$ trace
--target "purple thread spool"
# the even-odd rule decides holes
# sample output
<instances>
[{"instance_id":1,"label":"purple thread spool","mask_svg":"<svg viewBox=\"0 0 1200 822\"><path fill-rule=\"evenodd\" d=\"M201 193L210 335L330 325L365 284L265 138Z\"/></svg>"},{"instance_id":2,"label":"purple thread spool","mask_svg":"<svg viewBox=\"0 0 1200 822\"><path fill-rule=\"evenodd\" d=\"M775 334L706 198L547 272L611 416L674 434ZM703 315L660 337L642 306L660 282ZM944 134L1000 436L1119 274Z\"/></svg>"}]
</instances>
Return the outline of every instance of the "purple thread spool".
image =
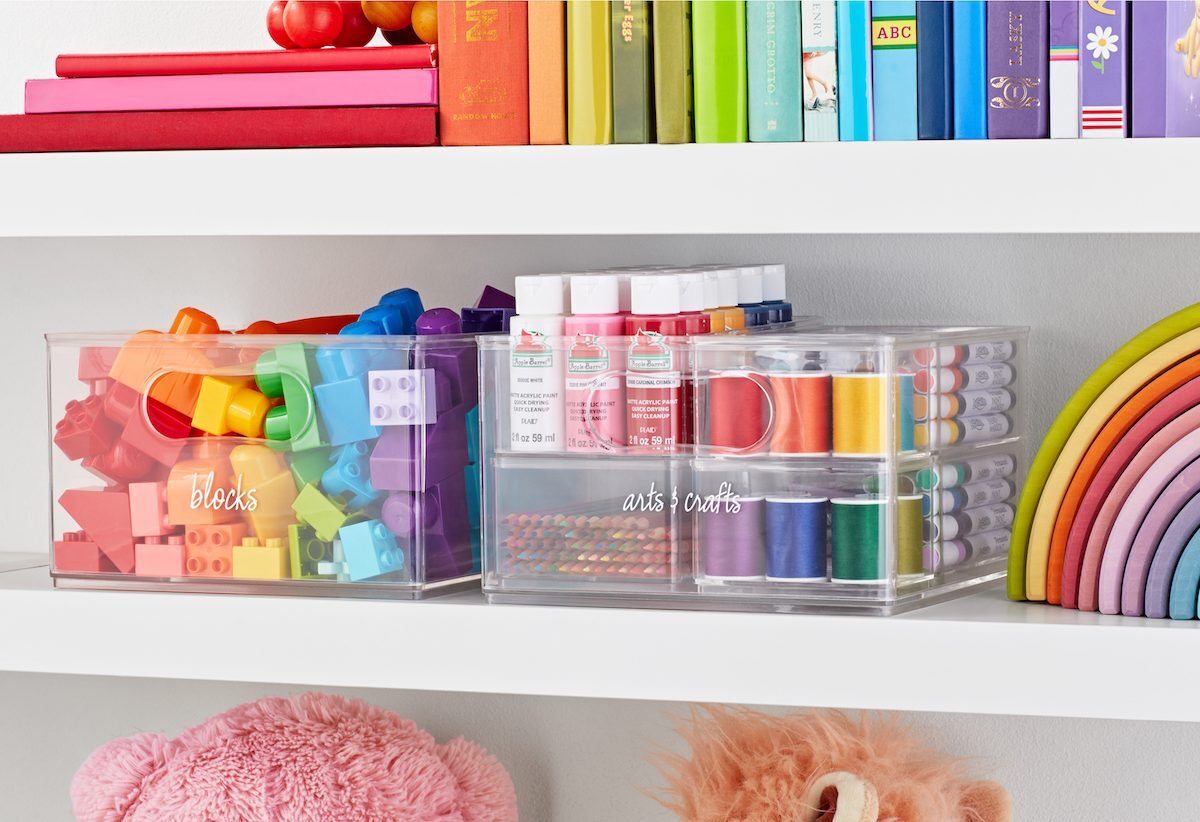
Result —
<instances>
[{"instance_id":1,"label":"purple thread spool","mask_svg":"<svg viewBox=\"0 0 1200 822\"><path fill-rule=\"evenodd\" d=\"M767 497L766 502L766 533L767 579L785 581L814 581L827 579L828 535L827 526L829 502L827 498L781 497Z\"/></svg>"},{"instance_id":2,"label":"purple thread spool","mask_svg":"<svg viewBox=\"0 0 1200 822\"><path fill-rule=\"evenodd\" d=\"M739 499L740 507L736 512L729 511L725 501L721 501L718 510L704 513L702 525L702 539L704 575L710 578L737 580L763 579L766 563L764 517L765 501L762 497L743 498Z\"/></svg>"}]
</instances>

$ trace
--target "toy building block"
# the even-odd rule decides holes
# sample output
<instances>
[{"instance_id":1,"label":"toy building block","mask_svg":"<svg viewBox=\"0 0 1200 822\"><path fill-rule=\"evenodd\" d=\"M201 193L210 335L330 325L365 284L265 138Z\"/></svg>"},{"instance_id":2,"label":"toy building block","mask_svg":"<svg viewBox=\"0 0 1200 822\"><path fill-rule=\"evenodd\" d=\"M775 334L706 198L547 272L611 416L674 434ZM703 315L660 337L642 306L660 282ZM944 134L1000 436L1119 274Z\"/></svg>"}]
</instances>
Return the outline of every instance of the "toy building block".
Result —
<instances>
[{"instance_id":1,"label":"toy building block","mask_svg":"<svg viewBox=\"0 0 1200 822\"><path fill-rule=\"evenodd\" d=\"M246 537L247 527L243 522L215 525L192 525L187 527L185 534L185 566L188 576L213 577L226 577L232 575L232 556L233 546L240 543Z\"/></svg>"},{"instance_id":2,"label":"toy building block","mask_svg":"<svg viewBox=\"0 0 1200 822\"><path fill-rule=\"evenodd\" d=\"M462 473L434 483L420 498L421 516L423 527L426 581L446 579L471 573L472 559L465 484Z\"/></svg>"},{"instance_id":3,"label":"toy building block","mask_svg":"<svg viewBox=\"0 0 1200 822\"><path fill-rule=\"evenodd\" d=\"M415 321L420 312L414 315L402 305L386 305L380 304L365 310L359 317L359 322L371 322L378 323L384 335L394 336L411 335L415 333Z\"/></svg>"},{"instance_id":4,"label":"toy building block","mask_svg":"<svg viewBox=\"0 0 1200 822\"><path fill-rule=\"evenodd\" d=\"M300 491L292 505L292 507L300 521L312 528L319 539L328 542L332 540L340 528L347 523L349 516L342 506L327 497L314 485L308 485Z\"/></svg>"},{"instance_id":5,"label":"toy building block","mask_svg":"<svg viewBox=\"0 0 1200 822\"><path fill-rule=\"evenodd\" d=\"M386 292L379 300L379 305L399 308L412 324L425 310L420 294L412 288L405 287ZM412 329L398 333L413 334Z\"/></svg>"},{"instance_id":6,"label":"toy building block","mask_svg":"<svg viewBox=\"0 0 1200 822\"><path fill-rule=\"evenodd\" d=\"M329 466L331 459L331 448L319 448L293 454L290 458L290 469L297 491L302 490L306 484L319 484L322 475Z\"/></svg>"},{"instance_id":7,"label":"toy building block","mask_svg":"<svg viewBox=\"0 0 1200 822\"><path fill-rule=\"evenodd\" d=\"M461 475L462 470L468 463L468 455L465 410L456 408L441 415L436 424L419 427L394 427L386 429L373 448L370 461L372 486L378 490L401 491L423 491L431 484L452 475ZM418 437L424 437L423 452Z\"/></svg>"},{"instance_id":8,"label":"toy building block","mask_svg":"<svg viewBox=\"0 0 1200 822\"><path fill-rule=\"evenodd\" d=\"M319 564L333 559L332 542L319 539L313 529L303 525L295 524L288 527L288 537L290 576L296 579L329 579L331 575L319 572Z\"/></svg>"},{"instance_id":9,"label":"toy building block","mask_svg":"<svg viewBox=\"0 0 1200 822\"><path fill-rule=\"evenodd\" d=\"M72 400L66 404L63 418L55 424L53 441L70 460L80 460L104 453L113 445L119 433L117 426L103 414L103 397L93 395L83 400Z\"/></svg>"},{"instance_id":10,"label":"toy building block","mask_svg":"<svg viewBox=\"0 0 1200 822\"><path fill-rule=\"evenodd\" d=\"M464 469L464 479L466 495L465 500L467 508L467 522L473 528L479 528L481 524L481 476L478 464L470 463Z\"/></svg>"},{"instance_id":11,"label":"toy building block","mask_svg":"<svg viewBox=\"0 0 1200 822\"><path fill-rule=\"evenodd\" d=\"M158 465L150 458L122 440L117 440L107 452L84 459L81 464L84 469L104 480L109 486L120 487L133 482L152 480L165 475L166 469Z\"/></svg>"},{"instance_id":12,"label":"toy building block","mask_svg":"<svg viewBox=\"0 0 1200 822\"><path fill-rule=\"evenodd\" d=\"M399 539L407 543L411 542L417 534L419 523L419 506L418 495L413 492L393 492L388 495L381 507L380 518L388 528Z\"/></svg>"},{"instance_id":13,"label":"toy building block","mask_svg":"<svg viewBox=\"0 0 1200 822\"><path fill-rule=\"evenodd\" d=\"M344 343L322 346L316 351L314 358L323 383L330 383L365 375L370 368L370 364L379 349L365 344L348 341Z\"/></svg>"},{"instance_id":14,"label":"toy building block","mask_svg":"<svg viewBox=\"0 0 1200 822\"><path fill-rule=\"evenodd\" d=\"M151 398L144 398L137 391L117 382L103 395L105 415L121 427L120 440L162 465L170 466L175 464L191 433L191 424L189 418Z\"/></svg>"},{"instance_id":15,"label":"toy building block","mask_svg":"<svg viewBox=\"0 0 1200 822\"><path fill-rule=\"evenodd\" d=\"M152 482L130 483L127 489L130 505L131 533L136 537L164 536L173 533L175 529L168 520L167 507L167 483L164 481Z\"/></svg>"},{"instance_id":16,"label":"toy building block","mask_svg":"<svg viewBox=\"0 0 1200 822\"><path fill-rule=\"evenodd\" d=\"M59 503L67 513L102 551L120 573L131 573L134 568L134 552L130 518L129 497L126 492L114 490L71 489L64 492L59 498Z\"/></svg>"},{"instance_id":17,"label":"toy building block","mask_svg":"<svg viewBox=\"0 0 1200 822\"><path fill-rule=\"evenodd\" d=\"M401 570L404 565L404 555L397 544L394 536L380 520L368 520L343 527L338 532L341 542L350 581L360 581Z\"/></svg>"},{"instance_id":18,"label":"toy building block","mask_svg":"<svg viewBox=\"0 0 1200 822\"><path fill-rule=\"evenodd\" d=\"M343 446L333 453L334 464L325 471L321 478L321 488L328 496L341 499L351 511L364 508L380 496L380 492L372 487L369 476L369 459L370 447L364 442L355 442Z\"/></svg>"},{"instance_id":19,"label":"toy building block","mask_svg":"<svg viewBox=\"0 0 1200 822\"><path fill-rule=\"evenodd\" d=\"M480 431L478 405L472 407L466 412L465 419L468 459L469 463L478 464L480 460Z\"/></svg>"},{"instance_id":20,"label":"toy building block","mask_svg":"<svg viewBox=\"0 0 1200 822\"><path fill-rule=\"evenodd\" d=\"M515 296L486 284L480 296L476 301L473 307L483 309L516 309Z\"/></svg>"},{"instance_id":21,"label":"toy building block","mask_svg":"<svg viewBox=\"0 0 1200 822\"><path fill-rule=\"evenodd\" d=\"M65 532L61 539L53 543L53 570L60 572L91 573L112 573L118 570L95 542L89 539L85 531Z\"/></svg>"},{"instance_id":22,"label":"toy building block","mask_svg":"<svg viewBox=\"0 0 1200 822\"><path fill-rule=\"evenodd\" d=\"M290 565L287 545L283 539L271 538L261 542L256 538L244 538L240 544L234 546L232 552L232 574L235 578L270 580L286 579L290 577Z\"/></svg>"},{"instance_id":23,"label":"toy building block","mask_svg":"<svg viewBox=\"0 0 1200 822\"><path fill-rule=\"evenodd\" d=\"M95 390L98 384L108 381L110 372L120 349L116 347L104 347L88 346L80 349L77 377L80 381L92 387L92 393L102 393Z\"/></svg>"},{"instance_id":24,"label":"toy building block","mask_svg":"<svg viewBox=\"0 0 1200 822\"><path fill-rule=\"evenodd\" d=\"M302 342L279 346L262 354L255 363L255 374L258 387L267 397L283 399L283 405L273 407L265 418L264 431L268 439L286 443L291 450L298 451L319 447L324 444L319 430L307 354Z\"/></svg>"},{"instance_id":25,"label":"toy building block","mask_svg":"<svg viewBox=\"0 0 1200 822\"><path fill-rule=\"evenodd\" d=\"M135 545L135 573L140 576L171 577L187 576L185 539L181 536L149 537Z\"/></svg>"},{"instance_id":26,"label":"toy building block","mask_svg":"<svg viewBox=\"0 0 1200 822\"><path fill-rule=\"evenodd\" d=\"M316 406L329 443L336 446L359 441L373 439L379 436L380 429L371 424L371 413L365 376L355 376L344 379L320 384L313 389Z\"/></svg>"},{"instance_id":27,"label":"toy building block","mask_svg":"<svg viewBox=\"0 0 1200 822\"><path fill-rule=\"evenodd\" d=\"M230 505L231 498L236 499L237 495L229 459L218 457L197 458L180 461L171 469L167 482L167 502L168 522L172 525L200 525L224 523L239 520L241 511Z\"/></svg>"},{"instance_id":28,"label":"toy building block","mask_svg":"<svg viewBox=\"0 0 1200 822\"><path fill-rule=\"evenodd\" d=\"M147 331L136 334L120 349L109 372L111 378L190 417L193 410L203 374L213 371L214 364L206 355L200 343L168 337L157 332Z\"/></svg>"},{"instance_id":29,"label":"toy building block","mask_svg":"<svg viewBox=\"0 0 1200 822\"><path fill-rule=\"evenodd\" d=\"M231 450L228 460L234 472L235 486L245 494L246 504L243 508L245 518L249 521L257 538L265 542L274 539L286 539L288 526L297 521L292 507L297 497L295 482L283 457L265 445L240 445Z\"/></svg>"},{"instance_id":30,"label":"toy building block","mask_svg":"<svg viewBox=\"0 0 1200 822\"><path fill-rule=\"evenodd\" d=\"M199 430L215 435L236 434L249 438L262 438L265 417L271 407L270 399L250 386L253 382L252 377L224 377L207 375L202 378L192 418L192 425Z\"/></svg>"},{"instance_id":31,"label":"toy building block","mask_svg":"<svg viewBox=\"0 0 1200 822\"><path fill-rule=\"evenodd\" d=\"M478 380L477 349L473 343L444 347L425 347L420 353L420 364L437 372L445 377L449 384L451 407L461 407L464 412L478 403ZM439 406L439 411L445 410L445 406Z\"/></svg>"},{"instance_id":32,"label":"toy building block","mask_svg":"<svg viewBox=\"0 0 1200 822\"><path fill-rule=\"evenodd\" d=\"M328 561L317 562L317 570L320 574L334 578L340 582L350 581L349 573L340 539L335 539L332 544L332 559Z\"/></svg>"},{"instance_id":33,"label":"toy building block","mask_svg":"<svg viewBox=\"0 0 1200 822\"><path fill-rule=\"evenodd\" d=\"M407 369L387 371L369 371L367 379L370 421L379 426L407 426L431 424L436 421L439 408L435 375L431 369Z\"/></svg>"}]
</instances>

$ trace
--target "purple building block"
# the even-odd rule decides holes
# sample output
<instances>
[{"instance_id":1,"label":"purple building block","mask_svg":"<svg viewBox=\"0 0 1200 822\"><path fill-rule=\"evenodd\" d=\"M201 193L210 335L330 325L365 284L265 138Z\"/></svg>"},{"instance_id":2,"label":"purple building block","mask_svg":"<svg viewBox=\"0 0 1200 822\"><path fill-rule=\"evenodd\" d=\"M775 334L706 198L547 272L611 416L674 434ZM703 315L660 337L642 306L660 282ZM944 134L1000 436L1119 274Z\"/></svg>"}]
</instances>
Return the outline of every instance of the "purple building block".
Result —
<instances>
[{"instance_id":1,"label":"purple building block","mask_svg":"<svg viewBox=\"0 0 1200 822\"><path fill-rule=\"evenodd\" d=\"M462 332L467 333L508 333L511 317L515 315L515 309L507 308L481 308L463 307L461 314Z\"/></svg>"},{"instance_id":2,"label":"purple building block","mask_svg":"<svg viewBox=\"0 0 1200 822\"><path fill-rule=\"evenodd\" d=\"M415 324L417 336L430 336L458 334L462 333L461 321L457 313L448 308L440 307L427 310L418 317Z\"/></svg>"},{"instance_id":3,"label":"purple building block","mask_svg":"<svg viewBox=\"0 0 1200 822\"><path fill-rule=\"evenodd\" d=\"M451 394L451 407L457 408L465 406L464 411L478 403L477 350L473 342L461 346L443 347L430 346L418 350L417 357L421 367L431 368L448 380ZM444 408L439 405L439 412Z\"/></svg>"},{"instance_id":4,"label":"purple building block","mask_svg":"<svg viewBox=\"0 0 1200 822\"><path fill-rule=\"evenodd\" d=\"M429 491L420 497L421 514L424 524L425 577L427 581L445 579L472 573L473 559L466 499L466 487L464 477L461 471L430 486Z\"/></svg>"},{"instance_id":5,"label":"purple building block","mask_svg":"<svg viewBox=\"0 0 1200 822\"><path fill-rule=\"evenodd\" d=\"M515 296L494 287L487 285L475 303L474 308L481 309L495 308L516 309Z\"/></svg>"},{"instance_id":6,"label":"purple building block","mask_svg":"<svg viewBox=\"0 0 1200 822\"><path fill-rule=\"evenodd\" d=\"M468 457L465 409L455 408L440 415L436 424L423 426L403 426L387 428L376 443L370 458L371 484L375 489L391 491L424 491L431 485L453 474L460 474L469 461ZM420 453L420 437L424 437L424 454Z\"/></svg>"}]
</instances>

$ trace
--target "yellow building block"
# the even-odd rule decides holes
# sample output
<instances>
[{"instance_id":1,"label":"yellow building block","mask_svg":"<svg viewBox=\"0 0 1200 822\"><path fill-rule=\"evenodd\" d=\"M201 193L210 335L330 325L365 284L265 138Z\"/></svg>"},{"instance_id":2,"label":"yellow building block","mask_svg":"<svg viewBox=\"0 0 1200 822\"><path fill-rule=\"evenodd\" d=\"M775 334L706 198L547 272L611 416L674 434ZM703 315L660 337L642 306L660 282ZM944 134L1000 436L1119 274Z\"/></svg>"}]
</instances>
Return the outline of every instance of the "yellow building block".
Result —
<instances>
[{"instance_id":1,"label":"yellow building block","mask_svg":"<svg viewBox=\"0 0 1200 822\"><path fill-rule=\"evenodd\" d=\"M285 539L271 538L262 542L255 538L244 538L241 544L233 547L232 558L232 576L236 578L265 580L290 578L289 565L289 552Z\"/></svg>"},{"instance_id":2,"label":"yellow building block","mask_svg":"<svg viewBox=\"0 0 1200 822\"><path fill-rule=\"evenodd\" d=\"M206 375L201 379L192 416L192 423L195 428L218 436L233 433L250 438L263 438L264 419L272 404L267 397L253 388L254 380L253 376L218 376Z\"/></svg>"},{"instance_id":3,"label":"yellow building block","mask_svg":"<svg viewBox=\"0 0 1200 822\"><path fill-rule=\"evenodd\" d=\"M298 521L292 506L298 496L293 478L282 455L265 445L242 445L233 449L229 457L237 484L246 492L253 490L253 507L244 512L258 538L264 541L275 539L286 540L288 536L288 526Z\"/></svg>"}]
</instances>

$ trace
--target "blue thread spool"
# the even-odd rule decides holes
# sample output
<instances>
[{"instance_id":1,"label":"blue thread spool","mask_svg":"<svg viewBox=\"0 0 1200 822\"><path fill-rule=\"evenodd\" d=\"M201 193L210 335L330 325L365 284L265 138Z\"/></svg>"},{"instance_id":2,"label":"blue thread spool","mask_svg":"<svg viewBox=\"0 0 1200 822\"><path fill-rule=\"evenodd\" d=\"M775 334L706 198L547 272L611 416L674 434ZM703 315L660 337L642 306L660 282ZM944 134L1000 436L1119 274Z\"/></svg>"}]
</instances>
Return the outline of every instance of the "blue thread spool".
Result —
<instances>
[{"instance_id":1,"label":"blue thread spool","mask_svg":"<svg viewBox=\"0 0 1200 822\"><path fill-rule=\"evenodd\" d=\"M827 525L829 502L827 498L800 497L768 497L766 503L767 579L785 581L817 581L827 579L828 534Z\"/></svg>"},{"instance_id":2,"label":"blue thread spool","mask_svg":"<svg viewBox=\"0 0 1200 822\"><path fill-rule=\"evenodd\" d=\"M910 374L898 374L898 383L897 412L899 416L899 450L903 452L915 451L914 383L914 376Z\"/></svg>"}]
</instances>

